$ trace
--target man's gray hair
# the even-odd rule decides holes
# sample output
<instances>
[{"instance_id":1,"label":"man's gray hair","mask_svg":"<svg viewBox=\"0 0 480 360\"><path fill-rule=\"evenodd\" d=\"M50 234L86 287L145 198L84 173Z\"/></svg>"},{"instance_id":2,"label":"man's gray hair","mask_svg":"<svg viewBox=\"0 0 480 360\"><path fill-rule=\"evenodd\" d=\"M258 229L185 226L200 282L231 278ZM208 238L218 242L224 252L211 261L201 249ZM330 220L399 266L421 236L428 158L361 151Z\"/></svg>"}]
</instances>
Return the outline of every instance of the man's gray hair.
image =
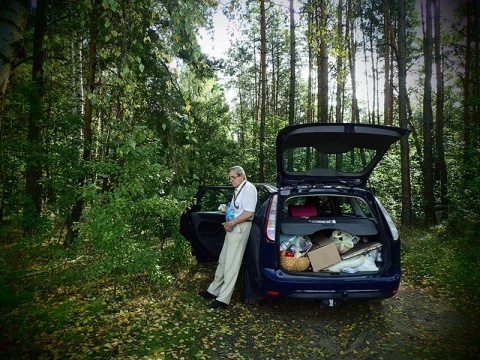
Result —
<instances>
[{"instance_id":1,"label":"man's gray hair","mask_svg":"<svg viewBox=\"0 0 480 360\"><path fill-rule=\"evenodd\" d=\"M233 172L237 175L242 176L246 179L246 175L244 169L240 166L237 166L239 165L231 167L228 171L228 173Z\"/></svg>"}]
</instances>

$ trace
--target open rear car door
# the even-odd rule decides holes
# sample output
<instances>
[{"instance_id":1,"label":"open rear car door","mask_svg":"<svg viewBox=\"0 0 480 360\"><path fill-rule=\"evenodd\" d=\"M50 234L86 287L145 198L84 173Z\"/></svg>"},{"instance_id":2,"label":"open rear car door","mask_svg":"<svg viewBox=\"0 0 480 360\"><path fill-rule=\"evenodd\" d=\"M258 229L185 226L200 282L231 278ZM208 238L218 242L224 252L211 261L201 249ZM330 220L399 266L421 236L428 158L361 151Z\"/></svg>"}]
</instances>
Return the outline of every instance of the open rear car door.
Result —
<instances>
[{"instance_id":1,"label":"open rear car door","mask_svg":"<svg viewBox=\"0 0 480 360\"><path fill-rule=\"evenodd\" d=\"M193 205L183 213L180 220L180 233L191 243L192 249L192 253L200 263L211 262L217 261L223 245L225 236L225 231L222 224L225 220L225 213L218 209L220 204L225 204L231 200L234 188L229 186L205 186L200 189L196 195Z\"/></svg>"}]
</instances>

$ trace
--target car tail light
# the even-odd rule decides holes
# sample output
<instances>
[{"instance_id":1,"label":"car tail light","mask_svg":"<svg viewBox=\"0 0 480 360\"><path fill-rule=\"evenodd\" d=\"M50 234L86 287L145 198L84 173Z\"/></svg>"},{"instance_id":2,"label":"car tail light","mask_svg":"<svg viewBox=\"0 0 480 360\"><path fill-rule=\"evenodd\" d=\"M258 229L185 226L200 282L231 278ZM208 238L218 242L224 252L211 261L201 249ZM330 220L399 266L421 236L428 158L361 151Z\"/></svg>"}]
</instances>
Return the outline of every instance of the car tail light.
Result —
<instances>
[{"instance_id":1,"label":"car tail light","mask_svg":"<svg viewBox=\"0 0 480 360\"><path fill-rule=\"evenodd\" d=\"M376 198L376 201L379 206L379 207L387 222L389 228L392 235L393 240L395 241L399 240L399 234L397 229L393 221L388 213L380 201Z\"/></svg>"},{"instance_id":2,"label":"car tail light","mask_svg":"<svg viewBox=\"0 0 480 360\"><path fill-rule=\"evenodd\" d=\"M277 200L278 196L274 195L272 198L267 214L266 236L266 240L272 242L276 241L275 240L276 228L277 206Z\"/></svg>"}]
</instances>

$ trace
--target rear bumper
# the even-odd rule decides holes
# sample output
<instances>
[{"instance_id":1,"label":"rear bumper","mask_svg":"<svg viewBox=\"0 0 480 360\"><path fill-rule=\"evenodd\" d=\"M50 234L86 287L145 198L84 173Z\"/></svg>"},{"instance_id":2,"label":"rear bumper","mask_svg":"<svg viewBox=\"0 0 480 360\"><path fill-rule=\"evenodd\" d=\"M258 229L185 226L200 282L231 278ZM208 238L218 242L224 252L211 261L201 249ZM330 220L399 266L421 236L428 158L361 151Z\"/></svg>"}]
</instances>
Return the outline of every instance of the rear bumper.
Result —
<instances>
[{"instance_id":1,"label":"rear bumper","mask_svg":"<svg viewBox=\"0 0 480 360\"><path fill-rule=\"evenodd\" d=\"M346 291L341 293L339 292L295 292L287 294L283 298L300 299L340 299L344 300L351 299L385 299L394 295L393 293L389 294L383 292L375 291L366 291L356 292ZM275 296L267 296L271 298Z\"/></svg>"},{"instance_id":2,"label":"rear bumper","mask_svg":"<svg viewBox=\"0 0 480 360\"><path fill-rule=\"evenodd\" d=\"M401 273L399 268L391 272L393 276L383 276L373 275L341 277L341 276L301 276L287 274L279 270L268 269L264 269L260 292L264 298L318 299L385 299L395 295L400 284Z\"/></svg>"}]
</instances>

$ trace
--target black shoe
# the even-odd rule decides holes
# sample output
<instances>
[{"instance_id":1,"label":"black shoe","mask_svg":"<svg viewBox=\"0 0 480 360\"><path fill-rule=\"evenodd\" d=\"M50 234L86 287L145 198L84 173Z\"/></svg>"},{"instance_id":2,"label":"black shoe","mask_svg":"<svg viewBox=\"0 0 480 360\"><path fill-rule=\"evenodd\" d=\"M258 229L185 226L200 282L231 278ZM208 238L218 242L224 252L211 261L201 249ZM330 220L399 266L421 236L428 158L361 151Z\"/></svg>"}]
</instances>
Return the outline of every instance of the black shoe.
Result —
<instances>
[{"instance_id":1,"label":"black shoe","mask_svg":"<svg viewBox=\"0 0 480 360\"><path fill-rule=\"evenodd\" d=\"M229 305L220 301L216 300L214 301L207 306L211 309L216 309L227 308Z\"/></svg>"},{"instance_id":2,"label":"black shoe","mask_svg":"<svg viewBox=\"0 0 480 360\"><path fill-rule=\"evenodd\" d=\"M198 295L204 298L205 299L216 299L216 296L212 294L207 291L200 291L199 293L198 291Z\"/></svg>"}]
</instances>

